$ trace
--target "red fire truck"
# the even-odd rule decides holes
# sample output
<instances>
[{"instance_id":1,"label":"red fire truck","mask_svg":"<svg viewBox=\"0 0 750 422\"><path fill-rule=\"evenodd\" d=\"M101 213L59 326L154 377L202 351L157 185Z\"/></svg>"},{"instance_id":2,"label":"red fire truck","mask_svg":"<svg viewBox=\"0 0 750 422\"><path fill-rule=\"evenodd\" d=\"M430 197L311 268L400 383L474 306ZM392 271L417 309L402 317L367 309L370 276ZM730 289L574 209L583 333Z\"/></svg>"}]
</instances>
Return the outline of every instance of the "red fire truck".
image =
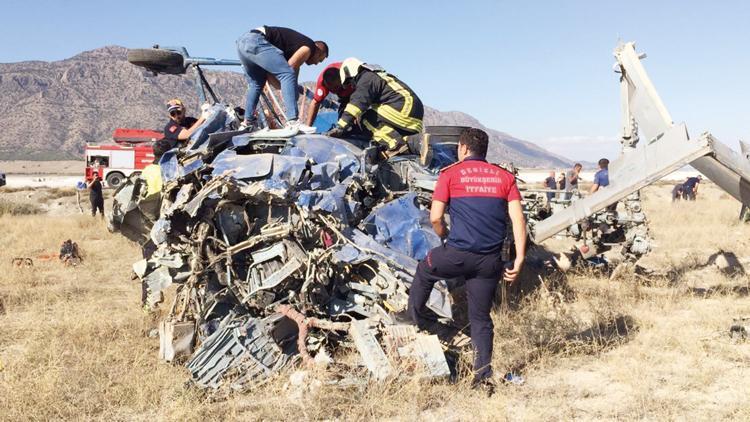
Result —
<instances>
[{"instance_id":1,"label":"red fire truck","mask_svg":"<svg viewBox=\"0 0 750 422\"><path fill-rule=\"evenodd\" d=\"M163 133L158 131L138 129L117 128L112 135L114 143L98 144L87 144L85 150L86 167L85 172L85 178L87 182L93 179L94 172L98 172L101 180L105 181L108 187L117 188L124 180L132 174L138 172L153 162L153 142L163 138Z\"/></svg>"}]
</instances>

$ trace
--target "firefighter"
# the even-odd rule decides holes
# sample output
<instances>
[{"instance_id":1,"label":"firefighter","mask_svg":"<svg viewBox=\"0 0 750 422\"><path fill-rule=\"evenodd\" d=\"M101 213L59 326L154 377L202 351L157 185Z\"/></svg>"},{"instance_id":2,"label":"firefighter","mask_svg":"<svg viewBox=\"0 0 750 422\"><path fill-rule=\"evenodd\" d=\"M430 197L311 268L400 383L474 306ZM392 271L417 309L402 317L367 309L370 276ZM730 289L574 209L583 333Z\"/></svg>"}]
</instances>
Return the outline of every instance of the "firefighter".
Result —
<instances>
[{"instance_id":1,"label":"firefighter","mask_svg":"<svg viewBox=\"0 0 750 422\"><path fill-rule=\"evenodd\" d=\"M348 58L341 64L340 75L341 83L345 86L353 86L354 90L335 128L325 133L331 137L364 136L382 145L389 151L389 155L395 155L406 150L405 136L422 132L424 109L421 101L407 85L378 66L366 64L355 58Z\"/></svg>"},{"instance_id":2,"label":"firefighter","mask_svg":"<svg viewBox=\"0 0 750 422\"><path fill-rule=\"evenodd\" d=\"M340 68L343 62L336 62L327 66L319 76L317 82L309 116L307 117L306 124L312 126L318 113L321 104L330 93L337 95L339 102L338 117L340 118L355 88L350 85L345 86L341 84L340 73Z\"/></svg>"},{"instance_id":3,"label":"firefighter","mask_svg":"<svg viewBox=\"0 0 750 422\"><path fill-rule=\"evenodd\" d=\"M167 109L170 119L164 129L164 139L170 143L170 149L180 144L189 139L205 120L202 116L198 119L186 116L185 107L183 103L180 99L172 99L167 102Z\"/></svg>"},{"instance_id":4,"label":"firefighter","mask_svg":"<svg viewBox=\"0 0 750 422\"><path fill-rule=\"evenodd\" d=\"M515 177L509 172L486 161L488 137L484 131L470 127L460 135L458 147L459 162L442 169L437 182L430 211L430 219L436 233L447 242L431 250L423 261L419 263L409 292L408 313L421 330L435 325L435 316L425 307L435 282L463 276L466 280L466 285L471 338L475 351L473 387L488 388L491 394L493 388L491 363L493 335L493 325L490 312L500 277L509 284L513 283L520 272L525 258L526 227ZM501 251L508 234L508 217L512 226L516 258L511 262L502 262ZM444 216L447 207L450 218L450 232L446 226Z\"/></svg>"}]
</instances>

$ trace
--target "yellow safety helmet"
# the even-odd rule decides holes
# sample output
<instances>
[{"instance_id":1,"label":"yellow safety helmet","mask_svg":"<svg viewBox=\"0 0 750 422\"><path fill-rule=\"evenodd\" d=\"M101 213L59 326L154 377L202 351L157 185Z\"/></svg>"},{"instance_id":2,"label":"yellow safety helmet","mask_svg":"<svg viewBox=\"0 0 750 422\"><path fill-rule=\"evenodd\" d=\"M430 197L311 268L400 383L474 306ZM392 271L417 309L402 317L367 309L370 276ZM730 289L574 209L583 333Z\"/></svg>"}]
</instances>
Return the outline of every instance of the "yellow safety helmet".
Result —
<instances>
[{"instance_id":1,"label":"yellow safety helmet","mask_svg":"<svg viewBox=\"0 0 750 422\"><path fill-rule=\"evenodd\" d=\"M358 73L360 68L364 63L360 60L351 56L343 61L340 67L340 76L342 84L345 84L347 80L355 77Z\"/></svg>"}]
</instances>

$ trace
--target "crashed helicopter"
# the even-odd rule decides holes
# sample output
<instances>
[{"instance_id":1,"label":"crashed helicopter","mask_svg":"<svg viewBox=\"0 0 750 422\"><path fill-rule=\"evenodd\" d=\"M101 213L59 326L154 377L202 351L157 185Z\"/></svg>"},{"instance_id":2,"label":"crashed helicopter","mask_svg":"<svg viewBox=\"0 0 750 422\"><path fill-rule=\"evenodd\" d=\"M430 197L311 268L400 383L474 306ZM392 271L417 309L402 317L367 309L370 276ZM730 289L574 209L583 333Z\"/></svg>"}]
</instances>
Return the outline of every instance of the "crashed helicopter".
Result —
<instances>
[{"instance_id":1,"label":"crashed helicopter","mask_svg":"<svg viewBox=\"0 0 750 422\"><path fill-rule=\"evenodd\" d=\"M109 227L156 251L132 266L135 274L148 288L151 305L159 301L160 293L174 283L178 287L167 318L159 324L161 359L185 362L195 384L207 388L251 389L293 362L327 365L337 359L342 344L351 344L359 353L361 364L375 380L412 372L431 378L448 377L451 372L442 347L459 347L466 342L459 336L439 337L417 332L414 326L400 323L416 264L440 241L429 225L428 208L439 169L456 160L456 143L461 127L431 127L410 139L410 154L383 159L369 142L262 129L251 133L237 133L238 111L221 103L204 78L201 65L236 65L234 61L190 57L185 49L131 50L129 61L158 73L181 74L194 69L202 102L209 92L213 104L205 110L208 119L183 148L169 151L160 160L164 188L160 198L147 197L144 182L135 175L116 191ZM610 165L610 186L589 196L554 201L551 209L543 200L546 191L524 190L524 205L532 240L538 244L559 233L585 242L596 255L608 251L614 260L633 260L650 251L647 223L637 191L689 163L742 202L749 203L750 163L706 133L695 139L689 138L684 124L674 124L645 72L633 43L619 44L615 51L622 95L623 154ZM453 319L453 301L450 293L462 280L446 280L436 285L427 306L444 322ZM260 114L267 128L283 124L283 111L270 90L262 97Z\"/></svg>"}]
</instances>

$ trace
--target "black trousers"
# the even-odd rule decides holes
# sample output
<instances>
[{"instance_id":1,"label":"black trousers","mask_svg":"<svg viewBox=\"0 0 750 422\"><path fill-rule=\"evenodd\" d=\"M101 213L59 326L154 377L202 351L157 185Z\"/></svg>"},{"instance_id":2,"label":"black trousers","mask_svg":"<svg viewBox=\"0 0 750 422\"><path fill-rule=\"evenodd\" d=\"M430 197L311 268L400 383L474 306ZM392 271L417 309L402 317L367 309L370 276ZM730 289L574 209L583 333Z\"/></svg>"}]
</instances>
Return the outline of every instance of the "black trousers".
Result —
<instances>
[{"instance_id":1,"label":"black trousers","mask_svg":"<svg viewBox=\"0 0 750 422\"><path fill-rule=\"evenodd\" d=\"M90 197L91 209L92 216L96 216L97 209L102 217L104 214L104 201L103 197Z\"/></svg>"},{"instance_id":2,"label":"black trousers","mask_svg":"<svg viewBox=\"0 0 750 422\"><path fill-rule=\"evenodd\" d=\"M434 316L425 305L436 281L464 276L466 280L466 286L471 338L475 351L474 368L476 380L492 377L491 361L493 345L493 333L494 327L490 314L497 287L504 267L499 252L490 254L480 254L461 250L445 245L431 250L423 261L419 263L409 294L408 313L421 329L425 329L434 320Z\"/></svg>"}]
</instances>

